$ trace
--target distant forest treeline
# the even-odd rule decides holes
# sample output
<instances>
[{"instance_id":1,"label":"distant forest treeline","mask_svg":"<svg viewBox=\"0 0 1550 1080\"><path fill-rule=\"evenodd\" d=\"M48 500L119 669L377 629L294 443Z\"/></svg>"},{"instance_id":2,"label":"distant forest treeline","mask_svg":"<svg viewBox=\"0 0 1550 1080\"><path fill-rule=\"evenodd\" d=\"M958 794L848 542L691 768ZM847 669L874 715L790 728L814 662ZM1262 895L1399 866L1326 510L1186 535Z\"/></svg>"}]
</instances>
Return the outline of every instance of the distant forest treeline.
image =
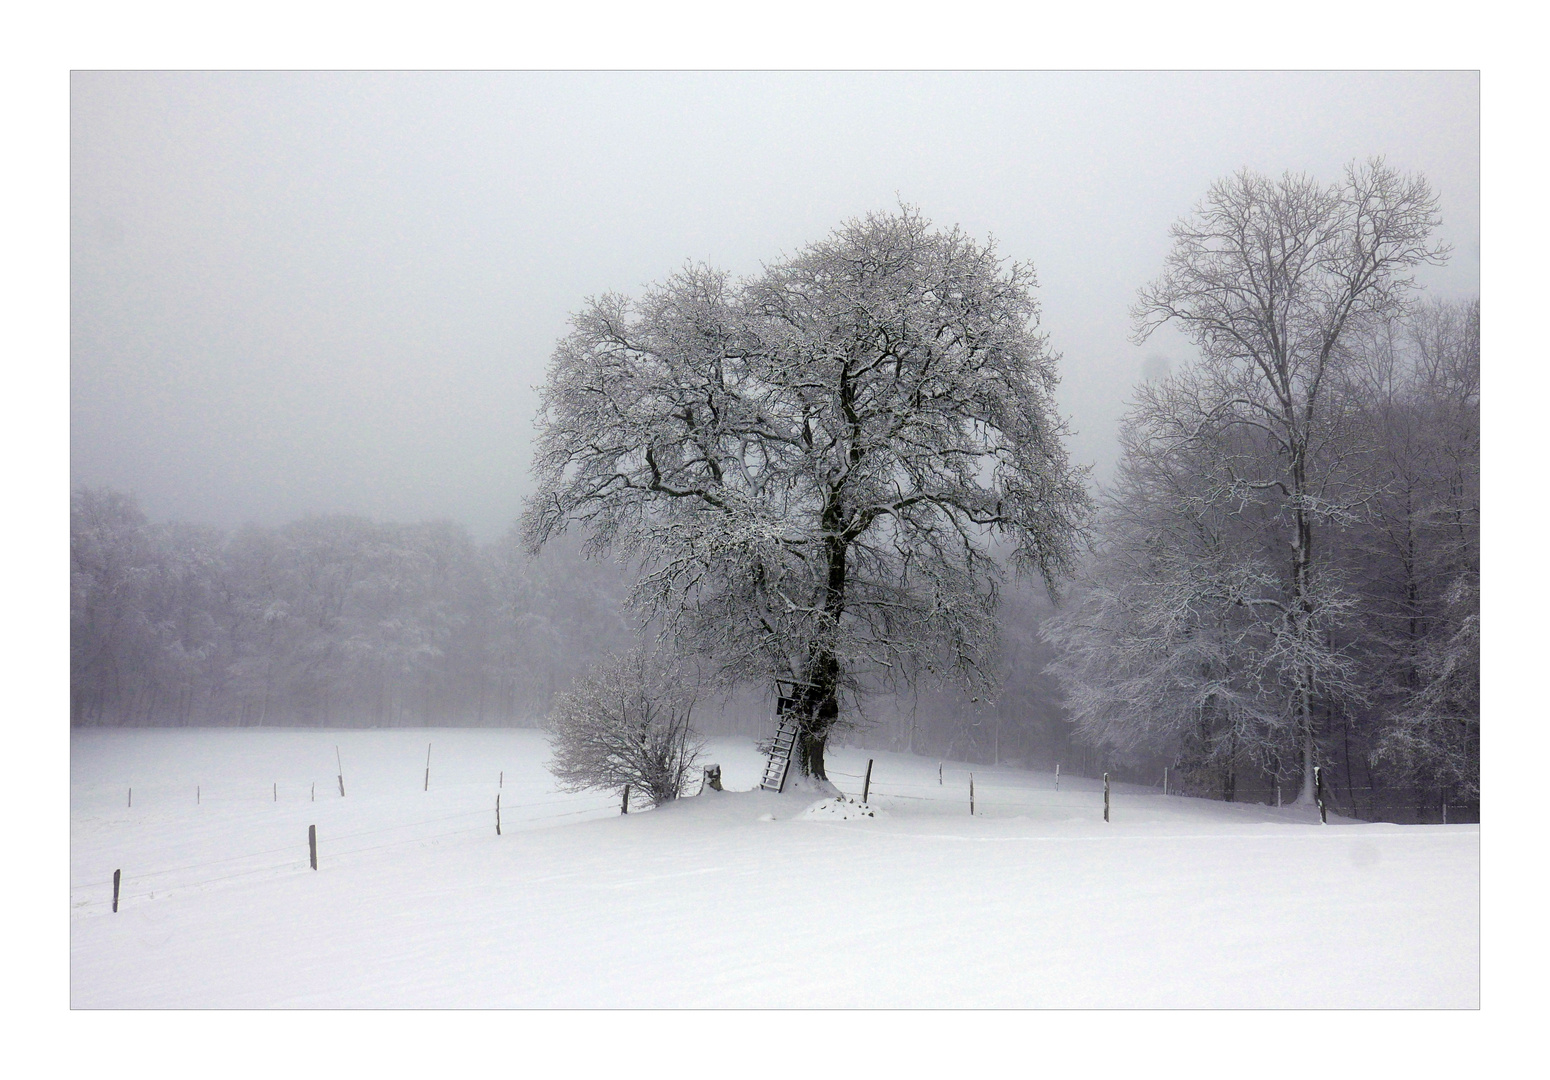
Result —
<instances>
[{"instance_id":1,"label":"distant forest treeline","mask_svg":"<svg viewBox=\"0 0 1550 1080\"><path fill-rule=\"evenodd\" d=\"M231 532L198 525L150 522L130 495L107 489L76 488L71 499L71 705L73 725L345 726L532 725L544 719L553 696L607 652L627 647L639 637L625 602L633 577L617 563L583 557L574 541L558 541L531 558L514 535L480 546L455 522L396 524L343 515L311 517L273 529L250 525ZM1044 668L1053 655L1036 630L1050 605L1032 588L1009 587L1003 605L1002 693L994 707L934 688L870 699L859 722L875 743L977 760L1047 759L1067 752L1068 726ZM762 734L770 716L764 688L750 687L737 697L706 695L697 725L712 733Z\"/></svg>"},{"instance_id":2,"label":"distant forest treeline","mask_svg":"<svg viewBox=\"0 0 1550 1080\"><path fill-rule=\"evenodd\" d=\"M528 560L511 540L480 548L463 528L450 522L395 524L342 515L311 517L275 529L249 525L231 533L197 525L149 523L132 498L114 490L77 489L72 497L72 722L78 725L342 725L505 724L541 716L550 697L600 653L634 640L620 607L625 585L616 566L573 556Z\"/></svg>"}]
</instances>

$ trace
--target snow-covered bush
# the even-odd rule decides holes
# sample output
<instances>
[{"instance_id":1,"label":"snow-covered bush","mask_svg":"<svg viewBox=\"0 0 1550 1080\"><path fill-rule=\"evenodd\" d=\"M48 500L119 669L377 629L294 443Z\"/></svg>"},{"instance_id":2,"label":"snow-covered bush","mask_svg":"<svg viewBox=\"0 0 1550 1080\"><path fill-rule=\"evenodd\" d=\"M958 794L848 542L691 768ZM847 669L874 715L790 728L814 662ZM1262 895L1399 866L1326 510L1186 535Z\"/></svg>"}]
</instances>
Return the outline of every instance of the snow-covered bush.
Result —
<instances>
[{"instance_id":1,"label":"snow-covered bush","mask_svg":"<svg viewBox=\"0 0 1550 1080\"><path fill-rule=\"evenodd\" d=\"M703 747L690 722L695 695L679 665L652 655L640 647L628 652L608 655L555 700L548 724L553 755L550 770L566 790L605 789L620 791L627 785L655 806L679 797Z\"/></svg>"}]
</instances>

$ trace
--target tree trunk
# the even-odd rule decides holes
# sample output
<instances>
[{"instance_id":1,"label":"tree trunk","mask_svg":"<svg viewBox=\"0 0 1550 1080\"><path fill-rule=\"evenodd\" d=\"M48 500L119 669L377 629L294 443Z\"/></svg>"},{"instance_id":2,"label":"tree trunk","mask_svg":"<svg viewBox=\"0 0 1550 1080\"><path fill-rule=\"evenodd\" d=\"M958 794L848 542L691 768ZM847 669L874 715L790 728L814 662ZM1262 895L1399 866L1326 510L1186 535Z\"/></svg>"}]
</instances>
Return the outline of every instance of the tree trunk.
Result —
<instances>
[{"instance_id":1,"label":"tree trunk","mask_svg":"<svg viewBox=\"0 0 1550 1080\"><path fill-rule=\"evenodd\" d=\"M1312 525L1302 500L1306 492L1305 449L1298 445L1291 463L1291 473L1295 526L1292 605L1296 620L1295 632L1300 642L1306 642L1311 632L1312 601L1311 597ZM1313 672L1310 665L1300 673L1298 693L1299 726L1303 742L1303 775L1299 802L1311 804L1315 801L1314 776L1315 725L1312 698Z\"/></svg>"},{"instance_id":2,"label":"tree trunk","mask_svg":"<svg viewBox=\"0 0 1550 1080\"><path fill-rule=\"evenodd\" d=\"M1304 720L1303 733L1303 772L1301 792L1297 801L1312 805L1315 799L1314 786L1315 752L1311 712L1307 688L1303 687L1301 707Z\"/></svg>"},{"instance_id":3,"label":"tree trunk","mask_svg":"<svg viewBox=\"0 0 1550 1080\"><path fill-rule=\"evenodd\" d=\"M793 705L802 721L796 745L796 764L801 774L828 782L824 766L824 751L829 733L839 715L838 693L842 674L838 658L832 650L815 643L812 647L803 680L795 689ZM847 543L840 535L842 528L842 505L838 489L831 489L823 517L826 534L827 574L823 598L823 608L826 619L837 625L844 613L847 578Z\"/></svg>"},{"instance_id":4,"label":"tree trunk","mask_svg":"<svg viewBox=\"0 0 1550 1080\"><path fill-rule=\"evenodd\" d=\"M803 775L811 776L818 779L827 780L824 765L824 754L827 738L827 734L819 734L804 729L799 735L797 742L798 759L797 763Z\"/></svg>"},{"instance_id":5,"label":"tree trunk","mask_svg":"<svg viewBox=\"0 0 1550 1080\"><path fill-rule=\"evenodd\" d=\"M824 763L824 753L830 730L838 718L838 699L839 663L831 652L820 650L809 665L804 686L799 686L789 707L796 710L800 723L796 746L796 765L801 775L827 781Z\"/></svg>"}]
</instances>

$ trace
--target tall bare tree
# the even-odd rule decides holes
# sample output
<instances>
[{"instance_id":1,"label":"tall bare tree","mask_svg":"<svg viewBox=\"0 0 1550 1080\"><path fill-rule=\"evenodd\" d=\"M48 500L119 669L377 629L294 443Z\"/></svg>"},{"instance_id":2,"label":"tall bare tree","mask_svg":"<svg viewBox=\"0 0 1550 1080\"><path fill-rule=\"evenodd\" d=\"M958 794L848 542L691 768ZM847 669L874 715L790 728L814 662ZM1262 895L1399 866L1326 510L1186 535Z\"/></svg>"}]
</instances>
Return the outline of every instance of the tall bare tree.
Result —
<instances>
[{"instance_id":1,"label":"tall bare tree","mask_svg":"<svg viewBox=\"0 0 1550 1080\"><path fill-rule=\"evenodd\" d=\"M1049 588L1068 567L1088 503L1080 474L1066 460L1065 427L1052 406L1057 360L1037 328L1033 271L954 231L935 231L915 210L853 221L744 284L710 269L690 267L634 302L613 294L588 303L556 350L546 387L535 464L538 487L524 514L526 535L535 549L574 522L585 530L591 550L617 549L644 566L634 600L680 647L714 657L729 679L766 679L782 708L800 718L798 773L824 781L824 744L841 714L841 697L871 679L930 669L972 684L986 682L999 568L989 544L1004 537L1015 570L1040 576Z\"/></svg>"},{"instance_id":2,"label":"tall bare tree","mask_svg":"<svg viewBox=\"0 0 1550 1080\"><path fill-rule=\"evenodd\" d=\"M1256 430L1273 445L1275 467L1233 476L1233 486L1246 493L1265 493L1276 499L1291 555L1285 573L1286 620L1290 634L1311 658L1317 648L1315 532L1320 525L1347 509L1313 468L1341 420L1330 399L1332 377L1344 358L1342 347L1354 327L1402 312L1414 287L1413 267L1444 260L1447 248L1430 240L1438 221L1436 198L1423 177L1403 175L1377 159L1348 167L1342 182L1326 186L1306 176L1286 174L1277 181L1245 170L1216 183L1195 211L1172 228L1173 245L1163 276L1141 290L1132 312L1139 343L1165 323L1177 323L1200 349L1202 369L1211 379L1194 418L1177 436L1183 440L1211 437L1229 426ZM1315 757L1317 673L1309 662L1297 677L1293 700L1302 747L1302 800L1312 801Z\"/></svg>"},{"instance_id":3,"label":"tall bare tree","mask_svg":"<svg viewBox=\"0 0 1550 1080\"><path fill-rule=\"evenodd\" d=\"M1281 762L1295 752L1300 731L1299 690L1307 680L1327 699L1359 698L1363 685L1351 658L1331 642L1332 632L1350 619L1356 600L1328 567L1318 566L1297 603L1303 619L1292 619L1283 561L1284 529L1278 502L1242 485L1241 478L1279 467L1274 443L1249 425L1199 429L1200 413L1213 385L1210 372L1189 368L1163 381L1141 386L1120 430L1122 454L1114 486L1102 496L1095 557L1082 569L1077 601L1040 627L1060 653L1050 669L1060 681L1080 738L1121 763L1155 754L1182 771L1187 786L1232 800L1237 776L1253 767L1279 775Z\"/></svg>"}]
</instances>

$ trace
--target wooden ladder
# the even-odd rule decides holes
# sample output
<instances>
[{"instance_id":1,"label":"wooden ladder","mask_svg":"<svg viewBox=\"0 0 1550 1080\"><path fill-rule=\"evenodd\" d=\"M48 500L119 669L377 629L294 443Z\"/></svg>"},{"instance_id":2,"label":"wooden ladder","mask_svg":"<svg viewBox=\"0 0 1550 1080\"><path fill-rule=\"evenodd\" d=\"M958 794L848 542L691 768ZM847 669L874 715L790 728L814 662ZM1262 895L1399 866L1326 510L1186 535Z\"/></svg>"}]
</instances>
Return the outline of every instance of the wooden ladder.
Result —
<instances>
[{"instance_id":1,"label":"wooden ladder","mask_svg":"<svg viewBox=\"0 0 1550 1080\"><path fill-rule=\"evenodd\" d=\"M800 727L799 718L789 711L781 717L770 751L760 786L761 790L782 792L787 778L798 732Z\"/></svg>"}]
</instances>

